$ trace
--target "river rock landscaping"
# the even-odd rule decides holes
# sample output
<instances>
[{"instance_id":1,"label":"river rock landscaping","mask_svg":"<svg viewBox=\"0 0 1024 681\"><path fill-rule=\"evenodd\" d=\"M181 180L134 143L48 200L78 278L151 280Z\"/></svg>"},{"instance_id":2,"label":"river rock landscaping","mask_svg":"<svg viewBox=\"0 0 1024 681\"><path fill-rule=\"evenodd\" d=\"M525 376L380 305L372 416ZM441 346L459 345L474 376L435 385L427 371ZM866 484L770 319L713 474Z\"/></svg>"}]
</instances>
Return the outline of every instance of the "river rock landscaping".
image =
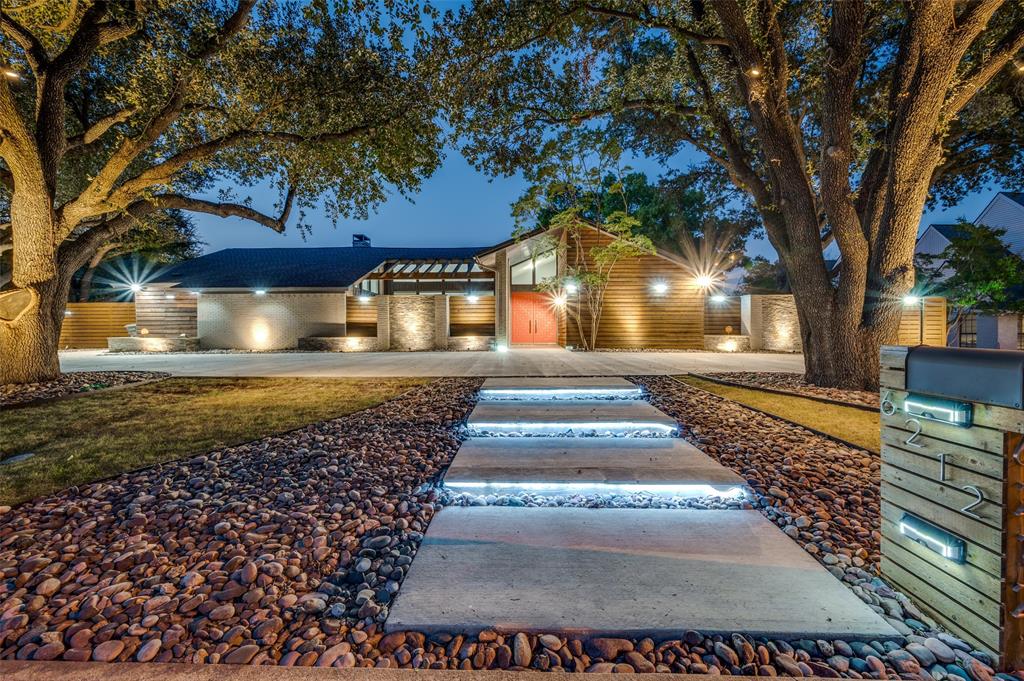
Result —
<instances>
[{"instance_id":1,"label":"river rock landscaping","mask_svg":"<svg viewBox=\"0 0 1024 681\"><path fill-rule=\"evenodd\" d=\"M118 386L128 385L168 377L169 373L142 371L87 371L64 373L52 381L24 384L9 384L0 386L0 407L31 403Z\"/></svg>"},{"instance_id":2,"label":"river rock landscaping","mask_svg":"<svg viewBox=\"0 0 1024 681\"><path fill-rule=\"evenodd\" d=\"M879 459L664 377L639 377L653 404L681 422L684 435L718 461L745 476L755 495L751 502L907 637L904 641L784 641L683 631L667 640L569 637L548 633L382 633L382 626L431 519L443 504L634 505L676 503L643 495L544 499L537 495L446 495L433 485L458 449L479 381L443 378L371 409L285 433L75 488L10 509L0 508L0 658L383 667L696 673L917 679L1024 680L1024 674L996 674L987 655L936 629L929 619L877 577Z\"/></svg>"},{"instance_id":3,"label":"river rock landscaping","mask_svg":"<svg viewBox=\"0 0 1024 681\"><path fill-rule=\"evenodd\" d=\"M717 372L704 374L710 378L755 388L764 388L782 391L801 396L822 398L835 401L875 408L879 408L879 395L875 392L829 388L812 385L804 382L802 374L786 372Z\"/></svg>"}]
</instances>

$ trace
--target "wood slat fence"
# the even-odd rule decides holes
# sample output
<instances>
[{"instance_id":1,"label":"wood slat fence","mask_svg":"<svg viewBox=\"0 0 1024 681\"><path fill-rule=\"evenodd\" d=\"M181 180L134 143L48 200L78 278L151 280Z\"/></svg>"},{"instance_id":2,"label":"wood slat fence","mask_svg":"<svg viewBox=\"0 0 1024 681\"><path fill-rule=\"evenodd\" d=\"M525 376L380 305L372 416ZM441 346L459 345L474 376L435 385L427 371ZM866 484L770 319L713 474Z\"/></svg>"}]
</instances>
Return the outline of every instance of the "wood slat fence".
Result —
<instances>
[{"instance_id":1,"label":"wood slat fence","mask_svg":"<svg viewBox=\"0 0 1024 681\"><path fill-rule=\"evenodd\" d=\"M60 334L59 347L63 349L82 349L107 348L107 337L127 337L128 333L124 325L135 323L135 307L133 302L74 302L67 305L67 310Z\"/></svg>"}]
</instances>

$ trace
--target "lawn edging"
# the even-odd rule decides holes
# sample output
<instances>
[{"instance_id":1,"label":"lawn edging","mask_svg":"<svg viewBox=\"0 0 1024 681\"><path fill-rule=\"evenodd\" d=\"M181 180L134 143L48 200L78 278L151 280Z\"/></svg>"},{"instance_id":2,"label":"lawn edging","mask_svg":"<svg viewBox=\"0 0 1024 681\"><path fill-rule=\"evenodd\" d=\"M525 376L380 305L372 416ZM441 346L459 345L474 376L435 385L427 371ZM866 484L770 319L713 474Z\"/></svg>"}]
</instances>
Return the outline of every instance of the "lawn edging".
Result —
<instances>
[{"instance_id":1,"label":"lawn edging","mask_svg":"<svg viewBox=\"0 0 1024 681\"><path fill-rule=\"evenodd\" d=\"M857 403L831 399L824 397L779 389L725 380L705 374L692 372L686 374L706 381L728 386L766 392L787 396L807 399L843 407L849 407L871 412L878 412L877 408Z\"/></svg>"},{"instance_id":2,"label":"lawn edging","mask_svg":"<svg viewBox=\"0 0 1024 681\"><path fill-rule=\"evenodd\" d=\"M742 407L770 417L839 443L858 451L865 451L880 456L880 452L843 439L831 434L777 415L724 396L716 394L694 385L685 382L674 375L668 375L667 377L687 387L717 398L730 401ZM785 391L773 390L767 390L739 384L731 384L721 381L712 380L698 374L691 373L686 375L692 376L712 382L750 390L763 390L767 392L772 392L790 397L813 399ZM853 404L831 401L837 406L849 407ZM817 401L829 401L818 398ZM875 412L874 408L867 411Z\"/></svg>"}]
</instances>

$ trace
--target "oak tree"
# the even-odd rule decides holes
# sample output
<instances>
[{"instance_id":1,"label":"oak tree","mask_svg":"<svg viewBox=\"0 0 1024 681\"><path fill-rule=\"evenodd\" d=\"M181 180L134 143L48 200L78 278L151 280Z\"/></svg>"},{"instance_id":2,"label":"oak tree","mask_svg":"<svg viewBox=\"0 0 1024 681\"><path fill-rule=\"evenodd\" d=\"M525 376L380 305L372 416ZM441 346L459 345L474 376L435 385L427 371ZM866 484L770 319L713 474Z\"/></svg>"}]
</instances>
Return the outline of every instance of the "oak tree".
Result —
<instances>
[{"instance_id":1,"label":"oak tree","mask_svg":"<svg viewBox=\"0 0 1024 681\"><path fill-rule=\"evenodd\" d=\"M847 0L831 3L806 0L482 0L449 15L445 24L459 62L460 85L453 109L457 126L469 137L464 152L476 165L493 173L511 173L536 163L580 131L604 131L636 150L669 159L683 147L696 148L708 159L701 169L717 175L757 212L784 268L797 305L808 380L819 384L869 389L877 386L879 346L896 339L902 299L914 284L913 249L922 212L928 200L954 201L967 191L994 180L1018 185L1024 175L1024 60L1024 6L1013 0L908 0ZM841 253L837 271L829 267L822 248L834 242Z\"/></svg>"},{"instance_id":2,"label":"oak tree","mask_svg":"<svg viewBox=\"0 0 1024 681\"><path fill-rule=\"evenodd\" d=\"M58 375L57 341L73 274L105 246L123 238L147 216L168 209L238 217L281 233L291 220L303 229L302 210L322 203L332 218L362 214L392 191L409 192L439 164L434 62L423 58L424 14L415 3L403 0L291 3L268 0L76 0L11 0L0 5L0 239L12 253L11 286L0 295L0 383L37 381ZM278 198L273 210L265 213L239 194L251 188Z\"/></svg>"}]
</instances>

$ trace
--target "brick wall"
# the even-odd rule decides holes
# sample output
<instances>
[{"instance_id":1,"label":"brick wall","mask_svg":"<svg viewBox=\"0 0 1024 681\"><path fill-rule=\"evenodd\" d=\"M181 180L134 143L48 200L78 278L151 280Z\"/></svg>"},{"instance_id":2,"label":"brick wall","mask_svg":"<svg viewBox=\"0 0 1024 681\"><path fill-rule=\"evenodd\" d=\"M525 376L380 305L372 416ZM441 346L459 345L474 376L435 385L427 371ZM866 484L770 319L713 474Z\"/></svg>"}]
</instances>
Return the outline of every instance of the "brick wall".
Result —
<instances>
[{"instance_id":1,"label":"brick wall","mask_svg":"<svg viewBox=\"0 0 1024 681\"><path fill-rule=\"evenodd\" d=\"M310 336L344 336L346 302L344 292L318 293L284 293L270 292L259 297L250 292L234 293L213 293L203 292L198 301L198 333L202 348L279 349L296 348L299 338Z\"/></svg>"},{"instance_id":2,"label":"brick wall","mask_svg":"<svg viewBox=\"0 0 1024 681\"><path fill-rule=\"evenodd\" d=\"M390 326L390 349L397 351L414 351L431 350L435 348L435 304L434 296L390 296L389 316Z\"/></svg>"}]
</instances>

